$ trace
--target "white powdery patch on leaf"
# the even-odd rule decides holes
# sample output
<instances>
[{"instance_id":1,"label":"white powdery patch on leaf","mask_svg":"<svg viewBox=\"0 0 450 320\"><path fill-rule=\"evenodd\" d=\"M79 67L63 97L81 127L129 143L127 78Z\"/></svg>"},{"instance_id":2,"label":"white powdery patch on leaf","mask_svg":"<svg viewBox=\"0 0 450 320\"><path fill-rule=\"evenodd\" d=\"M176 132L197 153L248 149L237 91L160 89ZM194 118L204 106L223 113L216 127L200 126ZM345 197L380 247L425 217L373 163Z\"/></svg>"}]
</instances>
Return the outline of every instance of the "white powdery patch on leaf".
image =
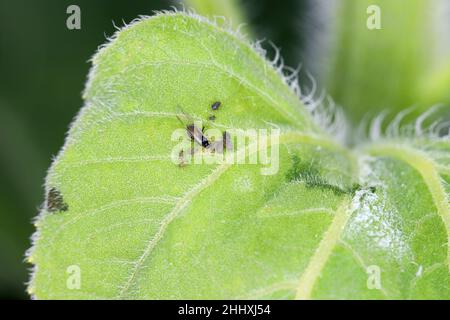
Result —
<instances>
[{"instance_id":1,"label":"white powdery patch on leaf","mask_svg":"<svg viewBox=\"0 0 450 320\"><path fill-rule=\"evenodd\" d=\"M389 207L386 201L387 195L386 188L371 168L371 162L376 160L370 157L364 157L360 159L361 181L363 189L355 192L351 206L352 216L347 226L344 237L350 240L365 244L367 251L381 251L393 258L397 260L407 259L411 258L411 251L406 236L403 231L403 224L398 212L395 208ZM366 241L358 241L362 237Z\"/></svg>"},{"instance_id":2,"label":"white powdery patch on leaf","mask_svg":"<svg viewBox=\"0 0 450 320\"><path fill-rule=\"evenodd\" d=\"M347 230L349 236L352 238L364 235L368 237L368 243L373 245L373 249L378 248L398 259L403 258L410 251L406 239L402 230L402 223L398 216L398 214L395 210L387 208L384 200L374 193L369 190L356 191L352 205L352 209L354 214Z\"/></svg>"}]
</instances>

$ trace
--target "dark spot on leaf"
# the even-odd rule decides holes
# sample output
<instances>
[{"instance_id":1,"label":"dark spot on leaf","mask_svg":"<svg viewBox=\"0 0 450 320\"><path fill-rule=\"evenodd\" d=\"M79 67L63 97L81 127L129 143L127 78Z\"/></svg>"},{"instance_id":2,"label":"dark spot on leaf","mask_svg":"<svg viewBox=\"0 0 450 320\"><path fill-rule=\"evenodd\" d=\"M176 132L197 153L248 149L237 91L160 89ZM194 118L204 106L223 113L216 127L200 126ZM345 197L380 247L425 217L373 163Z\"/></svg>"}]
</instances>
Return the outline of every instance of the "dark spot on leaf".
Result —
<instances>
[{"instance_id":1,"label":"dark spot on leaf","mask_svg":"<svg viewBox=\"0 0 450 320\"><path fill-rule=\"evenodd\" d=\"M349 193L354 194L358 191L362 189L362 188L361 184L357 183L354 183L349 189Z\"/></svg>"},{"instance_id":2,"label":"dark spot on leaf","mask_svg":"<svg viewBox=\"0 0 450 320\"><path fill-rule=\"evenodd\" d=\"M214 115L210 115L208 119L211 121L214 121L216 118L216 116Z\"/></svg>"},{"instance_id":3,"label":"dark spot on leaf","mask_svg":"<svg viewBox=\"0 0 450 320\"><path fill-rule=\"evenodd\" d=\"M292 158L293 164L287 173L286 177L288 181L304 181L308 184L309 183L317 182L319 179L319 172L316 166L310 161L302 161L298 155L294 155Z\"/></svg>"},{"instance_id":4,"label":"dark spot on leaf","mask_svg":"<svg viewBox=\"0 0 450 320\"><path fill-rule=\"evenodd\" d=\"M180 167L184 167L188 164L187 163L184 153L185 153L184 150L181 150L179 153L179 161L178 166Z\"/></svg>"},{"instance_id":5,"label":"dark spot on leaf","mask_svg":"<svg viewBox=\"0 0 450 320\"><path fill-rule=\"evenodd\" d=\"M231 136L230 135L227 131L224 131L223 134L223 145L224 149L230 150L233 149L233 145Z\"/></svg>"},{"instance_id":6,"label":"dark spot on leaf","mask_svg":"<svg viewBox=\"0 0 450 320\"><path fill-rule=\"evenodd\" d=\"M63 197L59 190L54 187L52 187L49 191L47 195L47 199L46 203L47 211L51 212L66 211L68 210L68 205L64 202Z\"/></svg>"},{"instance_id":7,"label":"dark spot on leaf","mask_svg":"<svg viewBox=\"0 0 450 320\"><path fill-rule=\"evenodd\" d=\"M331 184L321 175L319 170L316 164L312 161L302 161L298 155L294 155L292 158L293 164L291 168L287 171L286 177L287 181L303 181L307 187L312 188L318 188L331 190L337 194L351 193L352 192L351 188L345 189L333 184Z\"/></svg>"},{"instance_id":8,"label":"dark spot on leaf","mask_svg":"<svg viewBox=\"0 0 450 320\"><path fill-rule=\"evenodd\" d=\"M375 193L377 189L376 188L375 186L371 186L367 187L366 185L366 187L358 183L356 183L350 188L350 192L353 196L357 191L366 190L367 190L371 193Z\"/></svg>"},{"instance_id":9,"label":"dark spot on leaf","mask_svg":"<svg viewBox=\"0 0 450 320\"><path fill-rule=\"evenodd\" d=\"M211 109L214 110L218 110L221 105L221 102L219 101L214 102L211 106Z\"/></svg>"}]
</instances>

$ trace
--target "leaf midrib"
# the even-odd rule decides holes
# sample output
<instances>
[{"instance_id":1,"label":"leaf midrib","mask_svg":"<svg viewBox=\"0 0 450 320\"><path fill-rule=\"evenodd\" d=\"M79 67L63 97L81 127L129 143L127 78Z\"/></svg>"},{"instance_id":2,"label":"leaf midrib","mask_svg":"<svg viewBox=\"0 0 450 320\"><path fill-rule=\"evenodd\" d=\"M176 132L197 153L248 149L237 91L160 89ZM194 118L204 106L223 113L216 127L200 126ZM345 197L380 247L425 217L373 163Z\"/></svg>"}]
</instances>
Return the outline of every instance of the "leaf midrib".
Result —
<instances>
[{"instance_id":1,"label":"leaf midrib","mask_svg":"<svg viewBox=\"0 0 450 320\"><path fill-rule=\"evenodd\" d=\"M320 243L302 274L298 282L295 299L300 300L310 299L315 284L331 254L339 240L344 229L351 214L349 197L345 197L338 208L329 228L325 233Z\"/></svg>"},{"instance_id":2,"label":"leaf midrib","mask_svg":"<svg viewBox=\"0 0 450 320\"><path fill-rule=\"evenodd\" d=\"M380 143L367 146L366 151L370 154L376 156L387 156L401 161L407 164L417 171L421 176L428 188L439 215L444 223L447 234L447 264L450 272L450 207L449 198L441 181L437 163L424 152L413 148L407 145L395 143Z\"/></svg>"}]
</instances>

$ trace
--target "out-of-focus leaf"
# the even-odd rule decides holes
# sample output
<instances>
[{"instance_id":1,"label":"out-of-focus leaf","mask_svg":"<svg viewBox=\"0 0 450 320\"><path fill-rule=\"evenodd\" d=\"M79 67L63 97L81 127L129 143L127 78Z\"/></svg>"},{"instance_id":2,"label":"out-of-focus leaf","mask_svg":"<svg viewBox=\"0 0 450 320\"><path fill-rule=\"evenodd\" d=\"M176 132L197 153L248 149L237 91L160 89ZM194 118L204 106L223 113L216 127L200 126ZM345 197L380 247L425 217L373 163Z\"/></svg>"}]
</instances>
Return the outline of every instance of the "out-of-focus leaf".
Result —
<instances>
[{"instance_id":1,"label":"out-of-focus leaf","mask_svg":"<svg viewBox=\"0 0 450 320\"><path fill-rule=\"evenodd\" d=\"M325 85L337 103L343 106L348 112L349 117L353 124L358 124L366 115L370 118L386 110L390 111L387 118L393 118L398 111L414 106L418 107L410 114L413 118L431 105L421 105L417 98L421 94L418 90L423 80L428 74L433 61L433 52L435 45L432 35L431 25L435 1L421 0L344 0L338 2L335 24L330 27L331 49L327 55L331 65L324 68ZM375 17L375 11L369 9L378 6L380 13L381 29L368 29L367 22Z\"/></svg>"},{"instance_id":2,"label":"out-of-focus leaf","mask_svg":"<svg viewBox=\"0 0 450 320\"><path fill-rule=\"evenodd\" d=\"M232 21L233 25L238 26L242 24L247 23L245 16L244 10L239 0L218 1L208 0L184 0L186 7L194 9L197 13L209 18L220 17L226 18L218 22Z\"/></svg>"},{"instance_id":3,"label":"out-of-focus leaf","mask_svg":"<svg viewBox=\"0 0 450 320\"><path fill-rule=\"evenodd\" d=\"M427 77L420 83L417 92L417 100L419 105L424 106L430 106L438 104L442 105L441 111L443 111L446 119L450 119L450 58L448 64L440 65L439 69L435 70Z\"/></svg>"}]
</instances>

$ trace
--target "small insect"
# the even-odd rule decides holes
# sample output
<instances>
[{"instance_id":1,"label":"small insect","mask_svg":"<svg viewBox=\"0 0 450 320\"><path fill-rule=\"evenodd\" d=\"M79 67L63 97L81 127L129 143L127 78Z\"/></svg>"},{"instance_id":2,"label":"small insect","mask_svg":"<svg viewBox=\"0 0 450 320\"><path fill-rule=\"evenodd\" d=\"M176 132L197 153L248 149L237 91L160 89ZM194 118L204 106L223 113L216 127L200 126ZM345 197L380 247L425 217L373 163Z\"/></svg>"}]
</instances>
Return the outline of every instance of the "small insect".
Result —
<instances>
[{"instance_id":1,"label":"small insect","mask_svg":"<svg viewBox=\"0 0 450 320\"><path fill-rule=\"evenodd\" d=\"M210 145L209 141L203 133L204 129L204 127L201 128L201 129L196 126L192 118L188 115L180 108L181 111L184 115L189 121L190 123L186 125L184 121L179 117L177 116L178 120L186 127L187 133L193 142L194 141L203 147L206 148Z\"/></svg>"},{"instance_id":2,"label":"small insect","mask_svg":"<svg viewBox=\"0 0 450 320\"><path fill-rule=\"evenodd\" d=\"M179 153L179 161L178 166L181 167L185 167L187 164L184 154L184 150L181 150Z\"/></svg>"},{"instance_id":3,"label":"small insect","mask_svg":"<svg viewBox=\"0 0 450 320\"><path fill-rule=\"evenodd\" d=\"M230 134L228 132L224 131L222 136L222 140L212 142L209 148L212 152L223 153L224 150L229 150L233 148L233 146Z\"/></svg>"},{"instance_id":4,"label":"small insect","mask_svg":"<svg viewBox=\"0 0 450 320\"><path fill-rule=\"evenodd\" d=\"M221 105L221 102L219 101L214 102L211 106L211 109L214 110L218 110Z\"/></svg>"},{"instance_id":5,"label":"small insect","mask_svg":"<svg viewBox=\"0 0 450 320\"><path fill-rule=\"evenodd\" d=\"M210 115L208 118L208 120L212 121L216 120L216 116L214 115Z\"/></svg>"},{"instance_id":6,"label":"small insect","mask_svg":"<svg viewBox=\"0 0 450 320\"><path fill-rule=\"evenodd\" d=\"M58 190L54 187L52 187L49 191L47 197L46 205L47 209L47 211L52 212L62 211L66 211L68 210L68 206L64 201L62 196L59 190Z\"/></svg>"}]
</instances>

